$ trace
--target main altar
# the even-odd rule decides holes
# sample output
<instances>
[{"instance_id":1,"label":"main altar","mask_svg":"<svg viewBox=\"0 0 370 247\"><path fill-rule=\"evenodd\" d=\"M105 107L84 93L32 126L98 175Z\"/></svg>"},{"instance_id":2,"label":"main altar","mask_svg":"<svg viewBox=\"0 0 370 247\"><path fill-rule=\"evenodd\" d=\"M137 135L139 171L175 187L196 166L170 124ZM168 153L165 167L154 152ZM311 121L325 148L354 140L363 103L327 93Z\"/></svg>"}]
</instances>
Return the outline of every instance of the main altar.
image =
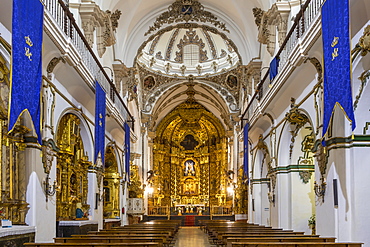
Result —
<instances>
[{"instance_id":1,"label":"main altar","mask_svg":"<svg viewBox=\"0 0 370 247\"><path fill-rule=\"evenodd\" d=\"M148 172L147 186L151 188L148 203L149 215L210 215L215 207L229 208L228 214L232 214L233 201L234 197L233 193L228 192L227 188L233 185L229 175L227 161L228 139L225 134L225 130L219 119L200 104L195 101L192 94L192 85L188 84L188 99L177 107L162 120L158 125L153 144L153 169Z\"/></svg>"}]
</instances>

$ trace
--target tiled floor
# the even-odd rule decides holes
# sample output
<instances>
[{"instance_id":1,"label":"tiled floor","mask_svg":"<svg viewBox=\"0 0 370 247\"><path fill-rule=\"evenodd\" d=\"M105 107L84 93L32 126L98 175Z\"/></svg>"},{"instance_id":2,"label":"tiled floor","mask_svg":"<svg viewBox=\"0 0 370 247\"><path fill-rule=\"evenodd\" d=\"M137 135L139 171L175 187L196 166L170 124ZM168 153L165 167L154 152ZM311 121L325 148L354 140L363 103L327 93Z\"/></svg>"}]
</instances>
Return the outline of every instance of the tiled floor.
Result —
<instances>
[{"instance_id":1,"label":"tiled floor","mask_svg":"<svg viewBox=\"0 0 370 247\"><path fill-rule=\"evenodd\" d=\"M214 246L209 243L207 235L197 227L181 227L178 232L177 235L176 240L175 247L209 247Z\"/></svg>"}]
</instances>

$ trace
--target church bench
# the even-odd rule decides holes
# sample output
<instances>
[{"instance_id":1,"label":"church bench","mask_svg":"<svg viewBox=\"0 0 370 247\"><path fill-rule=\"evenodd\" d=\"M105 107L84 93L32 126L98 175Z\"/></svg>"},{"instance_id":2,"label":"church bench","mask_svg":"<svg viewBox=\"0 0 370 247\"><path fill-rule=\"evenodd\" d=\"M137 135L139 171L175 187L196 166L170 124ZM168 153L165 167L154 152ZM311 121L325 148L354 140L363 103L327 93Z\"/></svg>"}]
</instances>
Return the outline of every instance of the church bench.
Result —
<instances>
[{"instance_id":1,"label":"church bench","mask_svg":"<svg viewBox=\"0 0 370 247\"><path fill-rule=\"evenodd\" d=\"M121 229L123 230L110 230L92 231L88 232L89 236L90 234L92 235L109 234L114 235L125 234L129 234L133 235L136 234L155 233L162 234L166 235L171 236L175 233L174 232L169 230L131 230L129 229L125 230Z\"/></svg>"},{"instance_id":2,"label":"church bench","mask_svg":"<svg viewBox=\"0 0 370 247\"><path fill-rule=\"evenodd\" d=\"M231 237L223 239L224 244L227 246L228 243L233 242L330 242L334 243L336 238L332 238L316 237L312 237L308 235L303 236L283 237Z\"/></svg>"},{"instance_id":3,"label":"church bench","mask_svg":"<svg viewBox=\"0 0 370 247\"><path fill-rule=\"evenodd\" d=\"M172 236L167 232L162 232L158 233L152 232L136 232L130 231L132 232L126 232L118 234L102 233L95 233L97 234L90 233L86 235L73 235L70 237L77 238L84 238L88 237L93 238L101 238L101 237L114 239L116 238L135 237L152 237L154 238L159 237L163 239L163 243L166 244L172 242L174 237Z\"/></svg>"},{"instance_id":4,"label":"church bench","mask_svg":"<svg viewBox=\"0 0 370 247\"><path fill-rule=\"evenodd\" d=\"M57 243L117 243L138 242L157 242L163 244L166 240L165 238L161 237L154 237L152 236L148 237L144 235L145 236L129 236L116 238L108 237L101 237L97 238L93 237L80 237L76 238L72 237L64 237L54 238L54 242Z\"/></svg>"},{"instance_id":5,"label":"church bench","mask_svg":"<svg viewBox=\"0 0 370 247\"><path fill-rule=\"evenodd\" d=\"M227 235L237 234L241 234L259 236L303 236L304 234L304 232L300 232L284 231L273 231L269 232L261 231L253 231L255 232L247 231L243 231L235 230L233 231L223 231L213 232L209 235L212 237L218 239L222 239L224 235L229 234Z\"/></svg>"},{"instance_id":6,"label":"church bench","mask_svg":"<svg viewBox=\"0 0 370 247\"><path fill-rule=\"evenodd\" d=\"M126 246L145 247L160 247L161 245L160 243L156 242L132 242L130 243L25 243L24 246L27 247L122 247Z\"/></svg>"},{"instance_id":7,"label":"church bench","mask_svg":"<svg viewBox=\"0 0 370 247\"><path fill-rule=\"evenodd\" d=\"M322 238L318 235L290 235L292 234L286 235L276 235L272 234L264 235L242 234L224 234L220 240L222 240L222 242L225 242L232 238L243 239L241 238L254 239L280 239L285 238L283 239L292 238L290 239L299 238L304 238L309 239ZM335 241L335 238L323 238L326 239L328 241L326 242L331 242ZM234 241L237 242L239 241Z\"/></svg>"},{"instance_id":8,"label":"church bench","mask_svg":"<svg viewBox=\"0 0 370 247\"><path fill-rule=\"evenodd\" d=\"M316 242L303 242L305 243L297 242L281 242L277 243L259 242L231 242L227 244L227 247L361 247L363 243L343 243L323 242L320 243Z\"/></svg>"}]
</instances>

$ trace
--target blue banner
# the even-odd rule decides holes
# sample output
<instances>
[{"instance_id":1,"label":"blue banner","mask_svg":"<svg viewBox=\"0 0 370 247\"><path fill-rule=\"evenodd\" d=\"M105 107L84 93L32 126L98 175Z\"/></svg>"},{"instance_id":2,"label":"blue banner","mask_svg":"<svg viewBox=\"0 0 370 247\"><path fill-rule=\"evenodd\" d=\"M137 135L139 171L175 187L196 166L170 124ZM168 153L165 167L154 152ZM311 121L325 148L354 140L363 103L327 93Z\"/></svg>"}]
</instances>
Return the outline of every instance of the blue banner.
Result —
<instances>
[{"instance_id":1,"label":"blue banner","mask_svg":"<svg viewBox=\"0 0 370 247\"><path fill-rule=\"evenodd\" d=\"M125 138L125 148L124 146L125 154L125 163L126 179L129 183L130 179L130 128L126 121L124 124Z\"/></svg>"},{"instance_id":2,"label":"blue banner","mask_svg":"<svg viewBox=\"0 0 370 247\"><path fill-rule=\"evenodd\" d=\"M278 57L275 57L270 63L269 74L270 78L270 82L271 81L276 77L278 73L278 69L280 60Z\"/></svg>"},{"instance_id":3,"label":"blue banner","mask_svg":"<svg viewBox=\"0 0 370 247\"><path fill-rule=\"evenodd\" d=\"M349 22L349 0L326 0L322 8L322 33L324 56L324 108L323 131L323 137L326 133L335 107L337 104L344 112L349 121L352 122L352 131L356 126L354 116L351 83L351 64Z\"/></svg>"},{"instance_id":4,"label":"blue banner","mask_svg":"<svg viewBox=\"0 0 370 247\"><path fill-rule=\"evenodd\" d=\"M249 162L248 163L249 158L248 156L249 150L248 145L248 141L249 135L248 137L249 127L249 123L247 123L244 127L244 146L243 166L244 168L244 179L248 179L249 181L249 168L248 170Z\"/></svg>"},{"instance_id":5,"label":"blue banner","mask_svg":"<svg viewBox=\"0 0 370 247\"><path fill-rule=\"evenodd\" d=\"M95 87L96 90L95 95L96 99L95 106L95 150L94 155L95 165L97 162L97 158L100 156L102 164L104 165L105 147L105 127L106 105L106 94L105 92L98 82L96 80Z\"/></svg>"},{"instance_id":6,"label":"blue banner","mask_svg":"<svg viewBox=\"0 0 370 247\"><path fill-rule=\"evenodd\" d=\"M28 111L33 122L33 125L38 138L38 142L42 144L40 120L40 94L42 82L42 53L43 31L43 22L44 8L40 0L13 0L12 33L12 71L10 91L10 102L8 114L9 124L8 131L12 131L18 119L24 112Z\"/></svg>"}]
</instances>

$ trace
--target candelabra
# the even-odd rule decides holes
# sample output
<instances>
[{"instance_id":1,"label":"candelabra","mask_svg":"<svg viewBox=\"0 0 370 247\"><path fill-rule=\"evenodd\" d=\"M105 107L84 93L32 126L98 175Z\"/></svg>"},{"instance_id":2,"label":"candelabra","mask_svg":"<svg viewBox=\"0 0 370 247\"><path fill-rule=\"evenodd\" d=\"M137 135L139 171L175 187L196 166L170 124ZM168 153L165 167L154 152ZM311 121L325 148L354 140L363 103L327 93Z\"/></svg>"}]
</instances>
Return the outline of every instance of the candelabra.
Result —
<instances>
[{"instance_id":1,"label":"candelabra","mask_svg":"<svg viewBox=\"0 0 370 247\"><path fill-rule=\"evenodd\" d=\"M54 182L51 186L50 182L49 184L50 178L48 173L44 182L43 180L44 191L46 196L46 202L48 202L48 198L49 196L53 196L57 190L58 188L57 183L54 179Z\"/></svg>"},{"instance_id":2,"label":"candelabra","mask_svg":"<svg viewBox=\"0 0 370 247\"><path fill-rule=\"evenodd\" d=\"M324 198L326 190L326 185L327 185L324 178L321 178L321 182L322 181L320 185L317 184L315 180L314 185L314 189L316 196L320 198L321 196L322 198L322 202L324 202Z\"/></svg>"}]
</instances>

